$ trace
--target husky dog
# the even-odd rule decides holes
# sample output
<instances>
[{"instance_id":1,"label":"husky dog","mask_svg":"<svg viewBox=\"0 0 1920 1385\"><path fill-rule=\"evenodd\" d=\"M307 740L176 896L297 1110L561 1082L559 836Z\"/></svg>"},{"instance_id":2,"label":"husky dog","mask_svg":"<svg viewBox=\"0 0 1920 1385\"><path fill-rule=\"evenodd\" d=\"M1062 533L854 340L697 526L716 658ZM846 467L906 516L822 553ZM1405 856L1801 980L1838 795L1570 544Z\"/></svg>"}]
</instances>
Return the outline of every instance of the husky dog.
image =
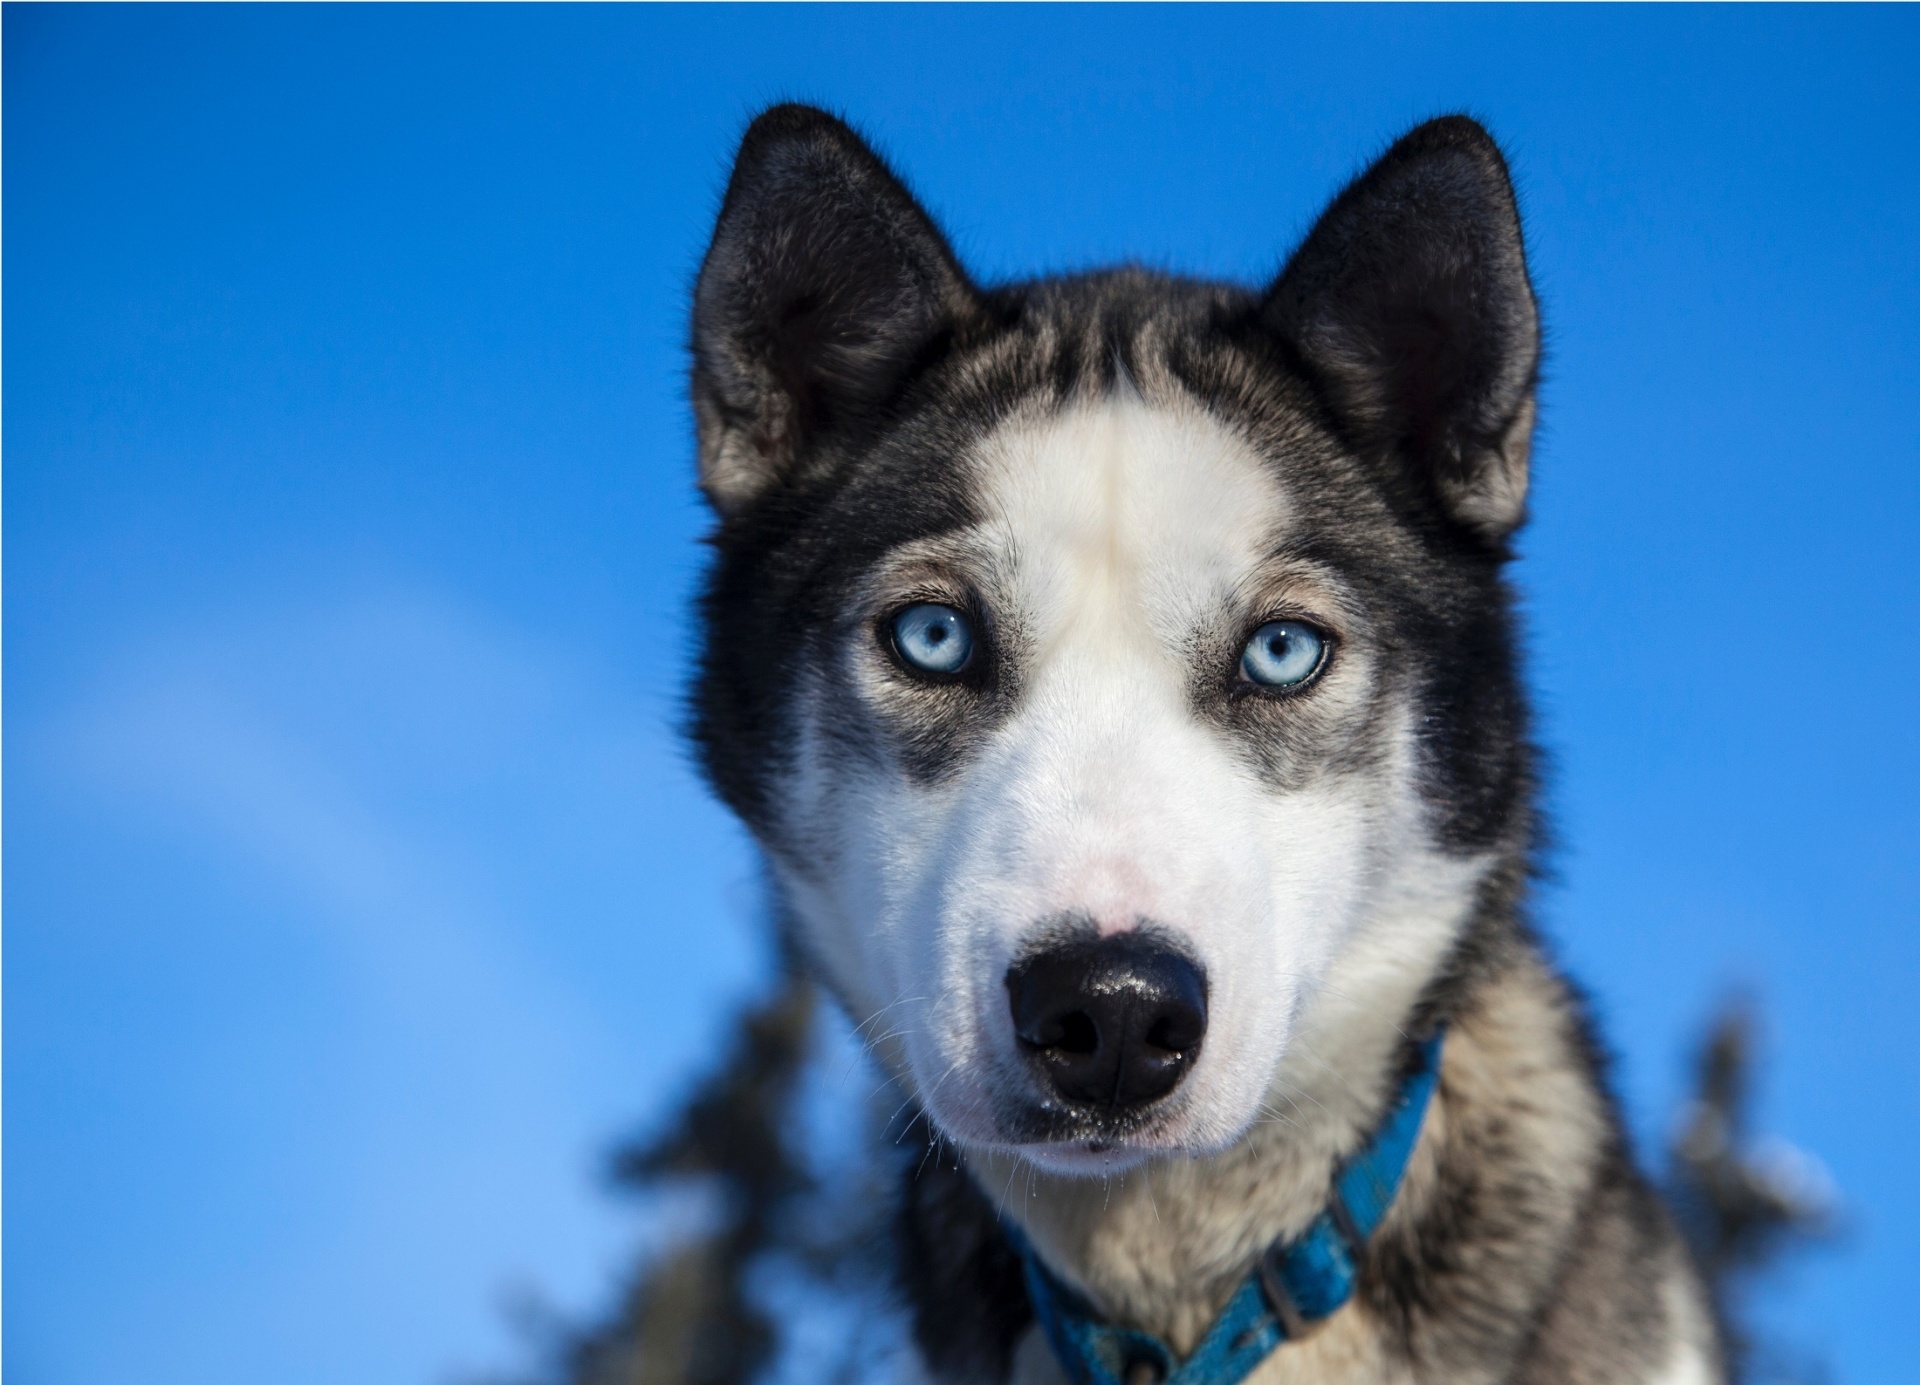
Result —
<instances>
[{"instance_id":1,"label":"husky dog","mask_svg":"<svg viewBox=\"0 0 1920 1385\"><path fill-rule=\"evenodd\" d=\"M1709 1300L1660 1203L1633 1166L1586 1017L1527 926L1527 887L1540 826L1507 559L1525 511L1541 337L1513 192L1498 147L1463 116L1420 125L1335 198L1270 287L1254 290L1127 269L989 287L973 283L928 215L862 139L828 113L787 104L762 113L745 134L695 291L692 344L701 485L718 518L694 698L694 735L711 782L758 838L791 939L958 1162L927 1161L902 1193L901 1276L928 1376L947 1382L1554 1382L1714 1382L1725 1375Z\"/></svg>"}]
</instances>

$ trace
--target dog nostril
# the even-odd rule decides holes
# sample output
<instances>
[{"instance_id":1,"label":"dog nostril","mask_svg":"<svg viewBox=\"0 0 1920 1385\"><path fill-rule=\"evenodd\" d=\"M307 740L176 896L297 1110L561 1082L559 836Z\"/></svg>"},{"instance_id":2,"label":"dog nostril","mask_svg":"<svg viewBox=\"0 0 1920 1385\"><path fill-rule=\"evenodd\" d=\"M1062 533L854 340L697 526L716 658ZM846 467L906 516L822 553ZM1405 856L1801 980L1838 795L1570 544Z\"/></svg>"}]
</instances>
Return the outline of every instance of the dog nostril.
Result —
<instances>
[{"instance_id":1,"label":"dog nostril","mask_svg":"<svg viewBox=\"0 0 1920 1385\"><path fill-rule=\"evenodd\" d=\"M1148 935L1126 933L1104 938L1082 938L1024 958L1008 971L1007 983L1016 1036L1047 1082L1067 1100L1118 1109L1143 1104L1165 1095L1179 1083L1199 1052L1206 1025L1206 990L1203 976L1189 959Z\"/></svg>"},{"instance_id":2,"label":"dog nostril","mask_svg":"<svg viewBox=\"0 0 1920 1385\"><path fill-rule=\"evenodd\" d=\"M1031 1047L1060 1050L1071 1053L1092 1053L1098 1048L1098 1027L1092 1017L1081 1011L1067 1011L1044 1014L1034 1023L1020 1031L1021 1041Z\"/></svg>"},{"instance_id":3,"label":"dog nostril","mask_svg":"<svg viewBox=\"0 0 1920 1385\"><path fill-rule=\"evenodd\" d=\"M1094 1054L1098 1047L1099 1033L1095 1022L1091 1016L1081 1011L1073 1011L1059 1017L1057 1024L1052 1027L1057 1030L1057 1036L1046 1041L1043 1046L1055 1048L1071 1054Z\"/></svg>"},{"instance_id":4,"label":"dog nostril","mask_svg":"<svg viewBox=\"0 0 1920 1385\"><path fill-rule=\"evenodd\" d=\"M1179 1054L1198 1046L1203 1034L1204 1018L1188 1011L1187 1013L1165 1015L1155 1022L1144 1037L1147 1044L1162 1051Z\"/></svg>"}]
</instances>

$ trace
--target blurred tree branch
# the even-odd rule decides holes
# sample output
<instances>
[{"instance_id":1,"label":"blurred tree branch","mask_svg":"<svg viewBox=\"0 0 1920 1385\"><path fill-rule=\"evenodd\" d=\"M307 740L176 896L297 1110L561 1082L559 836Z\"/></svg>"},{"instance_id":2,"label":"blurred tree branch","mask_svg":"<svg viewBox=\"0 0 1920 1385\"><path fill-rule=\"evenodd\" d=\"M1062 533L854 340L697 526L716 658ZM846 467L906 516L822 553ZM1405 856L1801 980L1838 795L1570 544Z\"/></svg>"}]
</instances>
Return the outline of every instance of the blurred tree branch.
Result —
<instances>
[{"instance_id":1,"label":"blurred tree branch","mask_svg":"<svg viewBox=\"0 0 1920 1385\"><path fill-rule=\"evenodd\" d=\"M1750 1322L1748 1295L1756 1279L1800 1249L1837 1235L1839 1208L1830 1184L1816 1160L1779 1140L1753 1140L1751 1124L1759 1026L1755 1004L1743 996L1725 1004L1710 1025L1695 1062L1694 1094L1682 1108L1668 1151L1668 1199L1714 1295L1739 1381L1800 1380L1824 1374L1817 1366L1786 1367Z\"/></svg>"},{"instance_id":2,"label":"blurred tree branch","mask_svg":"<svg viewBox=\"0 0 1920 1385\"><path fill-rule=\"evenodd\" d=\"M765 1369L777 1345L774 1324L752 1301L746 1281L754 1260L773 1243L784 1209L810 1185L801 1162L792 1156L786 1138L796 1088L809 1052L816 998L810 985L789 968L773 995L740 1016L727 1058L699 1087L667 1130L617 1151L612 1168L618 1184L639 1192L690 1180L710 1184L718 1196L718 1217L709 1230L673 1247L636 1275L615 1314L602 1325L579 1335L563 1346L562 1377L569 1385L747 1385Z\"/></svg>"}]
</instances>

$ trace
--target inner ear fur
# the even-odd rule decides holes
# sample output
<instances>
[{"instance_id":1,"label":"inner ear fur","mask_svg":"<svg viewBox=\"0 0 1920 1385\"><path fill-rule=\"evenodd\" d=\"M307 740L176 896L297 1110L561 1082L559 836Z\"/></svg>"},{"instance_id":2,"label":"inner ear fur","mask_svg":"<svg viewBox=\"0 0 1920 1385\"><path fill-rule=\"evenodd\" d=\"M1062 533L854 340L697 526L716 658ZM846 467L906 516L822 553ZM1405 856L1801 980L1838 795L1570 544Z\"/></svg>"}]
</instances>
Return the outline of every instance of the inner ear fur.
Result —
<instances>
[{"instance_id":1,"label":"inner ear fur","mask_svg":"<svg viewBox=\"0 0 1920 1385\"><path fill-rule=\"evenodd\" d=\"M907 375L976 311L976 293L932 220L873 151L844 123L820 109L790 104L773 107L753 121L743 138L694 296L692 393L698 427L701 487L721 514L732 512L799 471L811 447L833 430L856 426L887 401Z\"/></svg>"},{"instance_id":2,"label":"inner ear fur","mask_svg":"<svg viewBox=\"0 0 1920 1385\"><path fill-rule=\"evenodd\" d=\"M1524 520L1540 346L1538 314L1525 260L1519 217L1505 161L1490 135L1471 118L1452 116L1425 123L1404 137L1334 200L1286 266L1263 303L1264 320L1289 346L1356 450L1382 459L1454 520L1487 541L1500 542Z\"/></svg>"}]
</instances>

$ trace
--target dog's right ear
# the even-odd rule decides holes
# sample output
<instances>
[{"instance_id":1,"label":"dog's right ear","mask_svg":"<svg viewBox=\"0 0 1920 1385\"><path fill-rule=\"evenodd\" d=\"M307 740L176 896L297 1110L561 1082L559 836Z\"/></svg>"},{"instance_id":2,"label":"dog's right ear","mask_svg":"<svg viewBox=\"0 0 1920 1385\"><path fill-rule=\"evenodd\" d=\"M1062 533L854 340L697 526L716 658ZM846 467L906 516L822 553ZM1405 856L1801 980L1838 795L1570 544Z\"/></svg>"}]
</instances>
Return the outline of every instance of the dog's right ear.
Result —
<instances>
[{"instance_id":1,"label":"dog's right ear","mask_svg":"<svg viewBox=\"0 0 1920 1385\"><path fill-rule=\"evenodd\" d=\"M767 110L750 125L742 141L694 297L692 394L698 425L701 487L717 511L731 514L797 470L816 441L885 402L913 368L978 310L974 291L934 223L874 152L845 123L815 108L787 103Z\"/></svg>"}]
</instances>

